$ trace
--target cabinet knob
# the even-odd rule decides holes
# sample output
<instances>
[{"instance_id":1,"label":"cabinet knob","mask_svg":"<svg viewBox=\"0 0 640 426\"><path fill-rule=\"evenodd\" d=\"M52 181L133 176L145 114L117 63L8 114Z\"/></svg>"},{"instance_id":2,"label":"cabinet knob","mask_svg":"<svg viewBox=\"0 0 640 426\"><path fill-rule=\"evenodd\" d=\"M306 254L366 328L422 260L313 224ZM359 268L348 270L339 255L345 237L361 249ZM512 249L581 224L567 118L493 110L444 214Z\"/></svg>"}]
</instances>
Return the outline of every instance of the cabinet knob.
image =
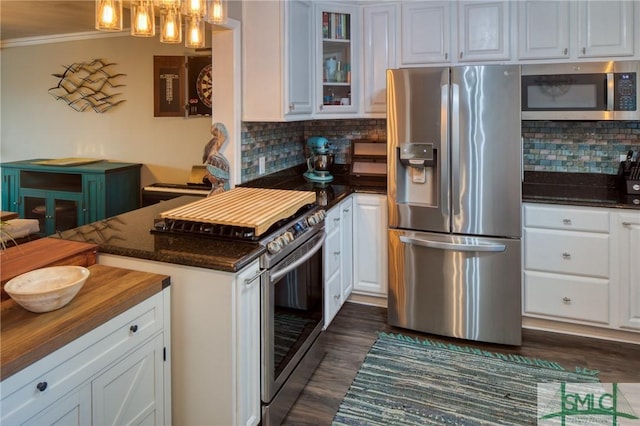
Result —
<instances>
[{"instance_id":1,"label":"cabinet knob","mask_svg":"<svg viewBox=\"0 0 640 426\"><path fill-rule=\"evenodd\" d=\"M571 259L571 254L567 252L563 252L562 255L563 258L566 259Z\"/></svg>"},{"instance_id":2,"label":"cabinet knob","mask_svg":"<svg viewBox=\"0 0 640 426\"><path fill-rule=\"evenodd\" d=\"M289 105L289 109L290 111L294 111L295 109L295 105L294 103L290 103Z\"/></svg>"},{"instance_id":3,"label":"cabinet knob","mask_svg":"<svg viewBox=\"0 0 640 426\"><path fill-rule=\"evenodd\" d=\"M563 224L566 225L571 225L572 223L571 219L566 218L562 220Z\"/></svg>"},{"instance_id":4,"label":"cabinet knob","mask_svg":"<svg viewBox=\"0 0 640 426\"><path fill-rule=\"evenodd\" d=\"M323 110L323 106L322 103L319 107L319 110Z\"/></svg>"},{"instance_id":5,"label":"cabinet knob","mask_svg":"<svg viewBox=\"0 0 640 426\"><path fill-rule=\"evenodd\" d=\"M448 54L449 53L445 52L444 57L445 60L448 60Z\"/></svg>"},{"instance_id":6,"label":"cabinet knob","mask_svg":"<svg viewBox=\"0 0 640 426\"><path fill-rule=\"evenodd\" d=\"M568 48L564 48L563 53L565 55L569 54L568 53Z\"/></svg>"},{"instance_id":7,"label":"cabinet knob","mask_svg":"<svg viewBox=\"0 0 640 426\"><path fill-rule=\"evenodd\" d=\"M463 52L460 52L459 54L459 58L462 59L463 57Z\"/></svg>"},{"instance_id":8,"label":"cabinet knob","mask_svg":"<svg viewBox=\"0 0 640 426\"><path fill-rule=\"evenodd\" d=\"M566 304L570 304L571 302L571 298L565 296L565 297L562 298L563 303Z\"/></svg>"},{"instance_id":9,"label":"cabinet knob","mask_svg":"<svg viewBox=\"0 0 640 426\"><path fill-rule=\"evenodd\" d=\"M134 324L130 327L130 331L133 333L136 333L138 330L138 326Z\"/></svg>"},{"instance_id":10,"label":"cabinet knob","mask_svg":"<svg viewBox=\"0 0 640 426\"><path fill-rule=\"evenodd\" d=\"M37 390L41 392L45 391L48 385L49 384L45 381L46 382L39 382L36 386Z\"/></svg>"},{"instance_id":11,"label":"cabinet knob","mask_svg":"<svg viewBox=\"0 0 640 426\"><path fill-rule=\"evenodd\" d=\"M584 46L582 49L582 53L585 54L586 54L586 49Z\"/></svg>"}]
</instances>

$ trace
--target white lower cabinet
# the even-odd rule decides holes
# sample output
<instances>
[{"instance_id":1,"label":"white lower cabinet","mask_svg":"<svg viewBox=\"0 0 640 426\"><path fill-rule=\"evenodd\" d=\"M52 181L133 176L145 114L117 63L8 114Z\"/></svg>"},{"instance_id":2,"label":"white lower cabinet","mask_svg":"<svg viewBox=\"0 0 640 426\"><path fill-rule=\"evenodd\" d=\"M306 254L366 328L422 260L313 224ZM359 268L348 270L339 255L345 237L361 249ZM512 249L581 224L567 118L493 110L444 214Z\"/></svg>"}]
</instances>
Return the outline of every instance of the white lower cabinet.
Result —
<instances>
[{"instance_id":1,"label":"white lower cabinet","mask_svg":"<svg viewBox=\"0 0 640 426\"><path fill-rule=\"evenodd\" d=\"M169 303L170 287L151 297L93 330L0 382L2 425L75 425L100 424L163 425L171 422L170 407L170 368L165 356L165 339L169 333Z\"/></svg>"},{"instance_id":2,"label":"white lower cabinet","mask_svg":"<svg viewBox=\"0 0 640 426\"><path fill-rule=\"evenodd\" d=\"M352 287L351 275L352 255L352 197L350 196L329 210L325 219L325 231L327 235L324 248L325 303L324 310L325 329L326 329L350 294Z\"/></svg>"},{"instance_id":3,"label":"white lower cabinet","mask_svg":"<svg viewBox=\"0 0 640 426\"><path fill-rule=\"evenodd\" d=\"M174 350L171 354L172 378L172 424L177 425L234 425L253 426L259 424L261 419L260 386L260 268L257 259L236 273L166 263L101 253L98 259L100 264L163 274L171 276L172 299L171 336Z\"/></svg>"},{"instance_id":4,"label":"white lower cabinet","mask_svg":"<svg viewBox=\"0 0 640 426\"><path fill-rule=\"evenodd\" d=\"M619 309L618 314L619 326L624 329L629 329L640 330L640 212L636 213L618 213L615 222L615 227L618 232L618 249L617 256L618 260L619 286Z\"/></svg>"},{"instance_id":5,"label":"white lower cabinet","mask_svg":"<svg viewBox=\"0 0 640 426\"><path fill-rule=\"evenodd\" d=\"M386 196L378 194L356 193L354 197L353 228L353 293L386 298L388 285L388 263L387 248L388 244L387 231L387 209Z\"/></svg>"},{"instance_id":6,"label":"white lower cabinet","mask_svg":"<svg viewBox=\"0 0 640 426\"><path fill-rule=\"evenodd\" d=\"M630 210L524 203L523 260L523 313L525 317L579 325L605 328L611 330L640 330L640 245L640 214Z\"/></svg>"}]
</instances>

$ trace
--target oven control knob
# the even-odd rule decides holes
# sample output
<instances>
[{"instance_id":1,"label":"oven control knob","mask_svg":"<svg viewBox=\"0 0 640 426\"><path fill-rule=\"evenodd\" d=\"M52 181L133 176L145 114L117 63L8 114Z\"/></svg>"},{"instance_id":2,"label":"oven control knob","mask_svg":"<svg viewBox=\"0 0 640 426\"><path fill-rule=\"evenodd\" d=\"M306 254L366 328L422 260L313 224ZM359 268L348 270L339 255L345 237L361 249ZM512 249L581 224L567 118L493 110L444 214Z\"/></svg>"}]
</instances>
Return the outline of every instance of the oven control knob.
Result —
<instances>
[{"instance_id":1,"label":"oven control knob","mask_svg":"<svg viewBox=\"0 0 640 426\"><path fill-rule=\"evenodd\" d=\"M309 226L312 226L317 224L318 222L318 220L315 214L313 215L312 215L307 218L307 222Z\"/></svg>"},{"instance_id":2,"label":"oven control knob","mask_svg":"<svg viewBox=\"0 0 640 426\"><path fill-rule=\"evenodd\" d=\"M282 235L283 240L284 238L285 244L287 244L291 243L294 239L294 235L291 231L287 231L282 234Z\"/></svg>"},{"instance_id":3,"label":"oven control knob","mask_svg":"<svg viewBox=\"0 0 640 426\"><path fill-rule=\"evenodd\" d=\"M282 245L280 241L276 238L268 243L267 245L267 249L269 253L274 254L278 253L282 248Z\"/></svg>"}]
</instances>

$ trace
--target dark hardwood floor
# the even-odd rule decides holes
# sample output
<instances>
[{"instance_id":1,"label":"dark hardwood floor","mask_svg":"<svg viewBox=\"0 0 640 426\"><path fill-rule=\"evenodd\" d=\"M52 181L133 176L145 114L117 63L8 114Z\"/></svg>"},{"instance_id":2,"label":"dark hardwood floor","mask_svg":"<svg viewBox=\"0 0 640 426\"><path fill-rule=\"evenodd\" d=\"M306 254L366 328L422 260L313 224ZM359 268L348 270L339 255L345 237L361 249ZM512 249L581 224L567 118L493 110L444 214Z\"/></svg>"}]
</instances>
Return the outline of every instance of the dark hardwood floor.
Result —
<instances>
[{"instance_id":1,"label":"dark hardwood floor","mask_svg":"<svg viewBox=\"0 0 640 426\"><path fill-rule=\"evenodd\" d=\"M326 355L293 407L283 425L330 425L335 414L355 375L376 338L379 331L393 332L468 345L504 353L515 353L528 357L555 361L568 369L578 366L600 371L599 378L601 382L640 382L640 345L627 344L560 334L529 330L523 330L523 344L519 347L481 343L440 337L392 327L386 324L386 309L351 303L346 303L323 335L326 345Z\"/></svg>"}]
</instances>

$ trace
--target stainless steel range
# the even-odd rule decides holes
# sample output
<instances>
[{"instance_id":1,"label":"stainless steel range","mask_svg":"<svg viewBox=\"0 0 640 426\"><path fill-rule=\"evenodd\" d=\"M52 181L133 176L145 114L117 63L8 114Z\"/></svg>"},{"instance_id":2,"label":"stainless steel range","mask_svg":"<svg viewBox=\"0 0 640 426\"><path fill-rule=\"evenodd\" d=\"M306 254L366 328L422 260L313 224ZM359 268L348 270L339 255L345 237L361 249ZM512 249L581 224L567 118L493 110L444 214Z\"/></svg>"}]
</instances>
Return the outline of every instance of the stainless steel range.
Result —
<instances>
[{"instance_id":1,"label":"stainless steel range","mask_svg":"<svg viewBox=\"0 0 640 426\"><path fill-rule=\"evenodd\" d=\"M235 188L230 191L212 196L163 213L153 232L197 236L255 243L265 247L265 252L260 258L260 267L264 272L261 276L261 376L262 426L276 425L281 423L324 355L324 350L320 338L323 322L323 247L326 236L324 229L325 212L317 205L315 192L249 188Z\"/></svg>"}]
</instances>

